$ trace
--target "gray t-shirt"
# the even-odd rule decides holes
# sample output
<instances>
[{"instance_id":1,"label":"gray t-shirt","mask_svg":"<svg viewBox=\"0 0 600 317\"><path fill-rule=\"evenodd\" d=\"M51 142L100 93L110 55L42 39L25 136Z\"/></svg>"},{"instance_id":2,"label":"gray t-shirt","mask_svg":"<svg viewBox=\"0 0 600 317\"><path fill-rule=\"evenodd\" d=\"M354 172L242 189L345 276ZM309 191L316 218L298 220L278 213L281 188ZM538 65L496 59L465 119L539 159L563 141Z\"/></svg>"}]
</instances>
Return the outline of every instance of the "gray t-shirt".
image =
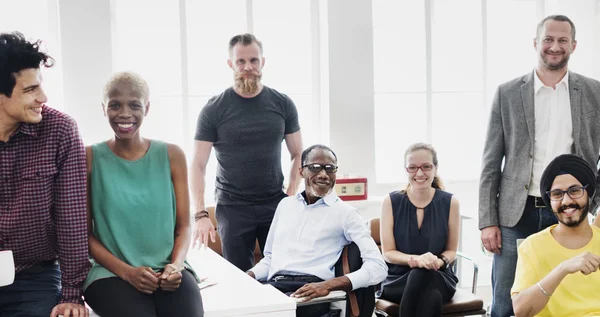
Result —
<instances>
[{"instance_id":1,"label":"gray t-shirt","mask_svg":"<svg viewBox=\"0 0 600 317\"><path fill-rule=\"evenodd\" d=\"M216 192L216 200L218 204L233 205L265 202L282 195L284 177L281 166L281 145L285 135L300 131L297 111L293 101L285 95L265 86L260 94L252 98L242 98L231 87L219 95L212 97L201 111L197 123L195 140L213 142L217 161Z\"/></svg>"}]
</instances>

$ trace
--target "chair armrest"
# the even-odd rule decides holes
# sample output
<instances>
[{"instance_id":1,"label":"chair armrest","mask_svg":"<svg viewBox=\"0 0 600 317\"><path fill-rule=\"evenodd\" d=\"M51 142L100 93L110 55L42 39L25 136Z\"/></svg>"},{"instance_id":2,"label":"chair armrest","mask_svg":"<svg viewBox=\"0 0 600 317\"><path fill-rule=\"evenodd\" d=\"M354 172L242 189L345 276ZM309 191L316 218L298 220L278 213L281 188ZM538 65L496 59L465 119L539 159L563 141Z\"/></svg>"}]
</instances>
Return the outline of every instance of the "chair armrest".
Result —
<instances>
[{"instance_id":1,"label":"chair armrest","mask_svg":"<svg viewBox=\"0 0 600 317\"><path fill-rule=\"evenodd\" d=\"M471 262L473 267L473 276L472 293L474 294L476 293L478 278L478 266L474 260L470 257L466 255L459 251L457 251L456 254L457 258ZM457 267L457 263L456 258L455 260L452 265L453 265L454 270L456 273Z\"/></svg>"}]
</instances>

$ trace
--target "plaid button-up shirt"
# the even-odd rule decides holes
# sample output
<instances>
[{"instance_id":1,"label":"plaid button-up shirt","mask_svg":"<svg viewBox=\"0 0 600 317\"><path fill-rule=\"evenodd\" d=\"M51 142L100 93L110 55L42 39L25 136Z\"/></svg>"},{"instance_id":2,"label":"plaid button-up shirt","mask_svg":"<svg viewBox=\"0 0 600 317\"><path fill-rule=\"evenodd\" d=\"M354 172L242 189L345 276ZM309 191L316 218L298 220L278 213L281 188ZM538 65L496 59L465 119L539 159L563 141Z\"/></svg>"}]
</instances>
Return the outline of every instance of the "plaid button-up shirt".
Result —
<instances>
[{"instance_id":1,"label":"plaid button-up shirt","mask_svg":"<svg viewBox=\"0 0 600 317\"><path fill-rule=\"evenodd\" d=\"M74 120L58 111L44 105L42 112L43 120L38 124L21 124L7 142L0 142L0 250L13 250L17 273L40 262L58 258L61 270L62 290L61 302L81 303L82 285L90 266L88 258L88 242L86 218L86 161L84 147Z\"/></svg>"}]
</instances>

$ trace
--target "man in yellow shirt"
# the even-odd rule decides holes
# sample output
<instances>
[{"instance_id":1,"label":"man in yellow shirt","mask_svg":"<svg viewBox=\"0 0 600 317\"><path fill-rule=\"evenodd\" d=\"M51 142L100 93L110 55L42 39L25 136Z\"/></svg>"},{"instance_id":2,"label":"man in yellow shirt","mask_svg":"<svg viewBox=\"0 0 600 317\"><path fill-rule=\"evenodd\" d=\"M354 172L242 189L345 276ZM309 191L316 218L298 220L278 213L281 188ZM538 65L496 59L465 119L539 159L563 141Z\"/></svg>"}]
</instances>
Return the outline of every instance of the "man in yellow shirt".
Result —
<instances>
[{"instance_id":1,"label":"man in yellow shirt","mask_svg":"<svg viewBox=\"0 0 600 317\"><path fill-rule=\"evenodd\" d=\"M600 290L600 275L597 271L600 265L600 228L590 225L587 219L590 201L594 196L596 185L596 174L586 161L574 154L565 154L557 157L547 166L542 175L540 185L541 195L546 205L551 207L559 223L529 237L519 246L517 267L513 286L511 292L514 311L516 316L600 316L600 301L598 297Z\"/></svg>"}]
</instances>

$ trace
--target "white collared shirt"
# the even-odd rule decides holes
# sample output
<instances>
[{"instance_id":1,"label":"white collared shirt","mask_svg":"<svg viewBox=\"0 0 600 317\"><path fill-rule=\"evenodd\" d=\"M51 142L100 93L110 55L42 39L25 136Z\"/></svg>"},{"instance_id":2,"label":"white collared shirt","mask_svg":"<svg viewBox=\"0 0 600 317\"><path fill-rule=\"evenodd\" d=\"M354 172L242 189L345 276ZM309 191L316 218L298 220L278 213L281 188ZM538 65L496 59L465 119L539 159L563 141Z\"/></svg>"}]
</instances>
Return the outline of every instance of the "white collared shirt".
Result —
<instances>
[{"instance_id":1,"label":"white collared shirt","mask_svg":"<svg viewBox=\"0 0 600 317\"><path fill-rule=\"evenodd\" d=\"M364 221L355 208L344 202L333 191L313 204L308 205L301 193L283 199L279 204L273 219L267 239L264 252L265 257L251 269L257 280L267 281L277 274L308 274L316 276L324 280L329 280L335 277L334 266L340 257L345 245L355 242L359 248L363 262L362 268L346 275L352 283L353 290L380 283L387 275L387 266Z\"/></svg>"},{"instance_id":2,"label":"white collared shirt","mask_svg":"<svg viewBox=\"0 0 600 317\"><path fill-rule=\"evenodd\" d=\"M559 83L556 84L556 89L544 85L538 76L536 70L534 70L534 97L535 135L533 155L533 167L531 180L529 188L529 195L540 197L540 181L542 173L549 163L557 156L563 154L571 153L573 144L571 106L568 81L569 75L568 71Z\"/></svg>"}]
</instances>

